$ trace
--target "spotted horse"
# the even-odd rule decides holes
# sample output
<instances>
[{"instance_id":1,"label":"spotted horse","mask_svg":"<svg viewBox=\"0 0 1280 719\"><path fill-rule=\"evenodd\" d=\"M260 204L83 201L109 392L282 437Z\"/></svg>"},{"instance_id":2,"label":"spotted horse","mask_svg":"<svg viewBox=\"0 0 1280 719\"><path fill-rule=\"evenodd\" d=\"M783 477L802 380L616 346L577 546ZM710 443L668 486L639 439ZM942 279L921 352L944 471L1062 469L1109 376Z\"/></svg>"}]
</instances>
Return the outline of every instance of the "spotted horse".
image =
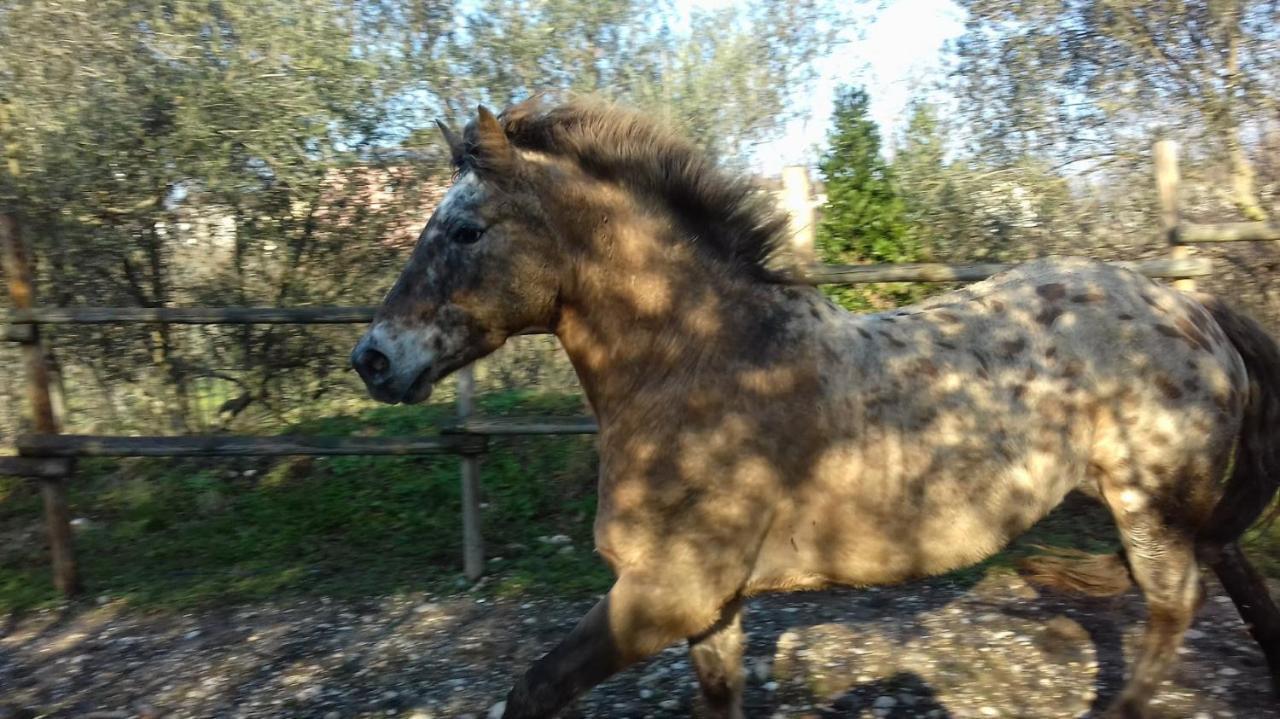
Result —
<instances>
[{"instance_id":1,"label":"spotted horse","mask_svg":"<svg viewBox=\"0 0 1280 719\"><path fill-rule=\"evenodd\" d=\"M527 327L550 328L568 353L599 423L600 474L595 546L617 577L611 589L564 639L517 681L504 704L507 718L549 717L602 680L680 640L687 641L709 715L741 717L744 598L764 592L893 584L969 566L994 554L1077 489L1097 497L1114 517L1124 552L1109 565L1137 584L1150 608L1143 643L1108 717L1144 717L1201 600L1200 564L1218 572L1280 679L1280 616L1236 542L1265 513L1280 480L1280 348L1258 325L1212 296L1185 294L1124 269L1078 258L1039 259L917 305L875 314L850 314L780 269L775 252L785 243L787 223L750 181L726 171L694 146L641 114L581 98L561 104L526 102L495 116L481 107L460 137L442 125L456 169L456 181L427 223L404 270L351 356L372 397L389 403L425 401L440 378L494 351ZM1085 573L1050 562L1040 565L1046 576L1082 585Z\"/></svg>"}]
</instances>

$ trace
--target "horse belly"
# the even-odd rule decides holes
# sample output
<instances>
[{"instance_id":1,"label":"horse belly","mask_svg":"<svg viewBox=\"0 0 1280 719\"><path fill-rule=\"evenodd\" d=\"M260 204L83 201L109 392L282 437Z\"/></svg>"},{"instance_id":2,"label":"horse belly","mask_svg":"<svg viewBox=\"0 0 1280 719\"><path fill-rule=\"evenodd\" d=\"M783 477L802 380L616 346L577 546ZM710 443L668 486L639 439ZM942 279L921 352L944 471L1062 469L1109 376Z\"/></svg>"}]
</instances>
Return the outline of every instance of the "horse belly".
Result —
<instances>
[{"instance_id":1,"label":"horse belly","mask_svg":"<svg viewBox=\"0 0 1280 719\"><path fill-rule=\"evenodd\" d=\"M1085 476L1084 463L1056 452L1031 452L1017 465L993 462L973 464L964 472L931 477L921 476L890 482L898 488L887 492L870 490L865 482L851 482L844 491L832 488L796 497L794 504L780 513L763 545L750 581L750 591L814 588L833 584L863 586L891 584L944 573L977 563L997 552L1051 511Z\"/></svg>"}]
</instances>

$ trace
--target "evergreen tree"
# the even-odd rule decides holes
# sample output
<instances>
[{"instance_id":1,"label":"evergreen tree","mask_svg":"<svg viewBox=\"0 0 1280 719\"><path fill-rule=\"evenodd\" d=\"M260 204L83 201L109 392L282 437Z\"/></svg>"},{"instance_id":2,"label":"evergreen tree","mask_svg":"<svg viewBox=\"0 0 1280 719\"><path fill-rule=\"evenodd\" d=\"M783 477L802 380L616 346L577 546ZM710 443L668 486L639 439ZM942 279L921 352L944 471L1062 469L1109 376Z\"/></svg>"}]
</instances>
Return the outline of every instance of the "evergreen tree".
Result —
<instances>
[{"instance_id":1,"label":"evergreen tree","mask_svg":"<svg viewBox=\"0 0 1280 719\"><path fill-rule=\"evenodd\" d=\"M837 94L828 151L818 164L826 186L827 200L817 231L817 242L826 262L903 262L915 259L914 244L911 240L903 202L896 192L890 168L880 155L880 138L877 126L869 116L869 96L859 87L842 87Z\"/></svg>"}]
</instances>

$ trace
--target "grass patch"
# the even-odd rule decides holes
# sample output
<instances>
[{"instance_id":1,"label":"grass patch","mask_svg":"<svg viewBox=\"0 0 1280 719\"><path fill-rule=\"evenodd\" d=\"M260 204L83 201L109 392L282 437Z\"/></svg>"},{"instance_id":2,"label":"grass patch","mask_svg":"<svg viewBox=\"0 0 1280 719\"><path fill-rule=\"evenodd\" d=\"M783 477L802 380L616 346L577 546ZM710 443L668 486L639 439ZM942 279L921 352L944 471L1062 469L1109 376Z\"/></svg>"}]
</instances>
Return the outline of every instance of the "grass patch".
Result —
<instances>
[{"instance_id":1,"label":"grass patch","mask_svg":"<svg viewBox=\"0 0 1280 719\"><path fill-rule=\"evenodd\" d=\"M1261 524L1248 531L1242 543L1245 552L1250 559L1265 576L1280 579L1280 517L1268 523Z\"/></svg>"},{"instance_id":2,"label":"grass patch","mask_svg":"<svg viewBox=\"0 0 1280 719\"><path fill-rule=\"evenodd\" d=\"M335 457L262 460L182 461L155 459L83 461L69 492L73 516L87 519L87 527L77 530L76 547L88 597L107 595L147 608L186 608L300 595L346 597L371 596L457 587L460 579L461 527L458 459L453 457ZM595 453L590 436L499 440L482 461L485 540L492 576L486 586L503 593L595 593L608 588L608 573L589 547L595 498ZM55 601L44 551L39 497L34 485L7 479L0 486L0 530L6 549L0 551L0 611L24 609ZM379 407L354 415L331 417L299 425L294 432L325 436L427 434L452 417L451 405L441 403L412 407ZM568 415L582 412L576 396L504 393L481 398L479 410L489 415ZM551 535L568 535L571 551L541 540Z\"/></svg>"}]
</instances>

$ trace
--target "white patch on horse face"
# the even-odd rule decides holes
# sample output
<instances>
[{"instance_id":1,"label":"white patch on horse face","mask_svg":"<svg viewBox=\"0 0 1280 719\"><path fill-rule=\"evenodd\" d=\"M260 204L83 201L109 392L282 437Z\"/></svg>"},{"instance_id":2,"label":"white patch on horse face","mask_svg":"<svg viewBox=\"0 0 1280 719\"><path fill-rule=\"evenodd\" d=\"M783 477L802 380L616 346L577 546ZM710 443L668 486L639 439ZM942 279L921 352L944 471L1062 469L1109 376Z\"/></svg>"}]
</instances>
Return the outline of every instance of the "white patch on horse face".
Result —
<instances>
[{"instance_id":1,"label":"white patch on horse face","mask_svg":"<svg viewBox=\"0 0 1280 719\"><path fill-rule=\"evenodd\" d=\"M474 172L465 172L449 190L439 204L435 212L438 221L435 234L440 234L442 228L447 225L446 219L459 212L464 208L475 204L475 200L483 191L481 182Z\"/></svg>"},{"instance_id":2,"label":"white patch on horse face","mask_svg":"<svg viewBox=\"0 0 1280 719\"><path fill-rule=\"evenodd\" d=\"M389 322L384 320L377 323L371 328L368 334L371 344L387 357L392 367L396 368L411 381L426 367L430 366L437 358L435 352L430 349L434 337L440 335L440 330L433 324L407 331L402 328L395 327Z\"/></svg>"}]
</instances>

